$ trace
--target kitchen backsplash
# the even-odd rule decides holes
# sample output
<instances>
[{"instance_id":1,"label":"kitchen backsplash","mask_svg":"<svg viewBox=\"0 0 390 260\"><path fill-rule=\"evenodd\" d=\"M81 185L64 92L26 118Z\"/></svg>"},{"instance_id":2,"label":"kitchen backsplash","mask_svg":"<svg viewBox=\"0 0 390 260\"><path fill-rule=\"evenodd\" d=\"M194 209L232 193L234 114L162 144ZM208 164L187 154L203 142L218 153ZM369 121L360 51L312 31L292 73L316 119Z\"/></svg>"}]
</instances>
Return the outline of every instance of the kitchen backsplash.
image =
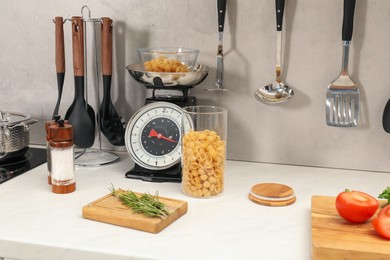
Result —
<instances>
[{"instance_id":1,"label":"kitchen backsplash","mask_svg":"<svg viewBox=\"0 0 390 260\"><path fill-rule=\"evenodd\" d=\"M212 67L205 81L191 90L191 94L197 97L199 104L212 104L228 108L228 159L237 160L380 171L390 172L390 135L383 130L382 123L383 110L390 96L390 0L356 0L355 20L350 57L349 72L360 90L360 121L358 127L352 128L328 127L325 118L325 101L327 85L340 74L342 48L341 35L343 0L286 0L283 33L283 80L295 90L295 96L289 103L272 106L261 103L254 98L254 91L275 80L276 24L274 0L228 0L224 39L225 61L225 92L209 92L204 90L214 86L218 36L217 29L216 0L126 0L96 1L56 0L7 1L1 0L0 55L0 110L28 113L42 122L51 117L57 97L57 88L54 53L54 24L52 20L55 16L68 17L81 14L81 6L86 5L90 8L92 17L110 16L114 21L114 26L112 98L119 114L127 121L143 105L145 100L151 93L131 78L125 68L129 64L140 63L136 50L141 47L181 46L201 49L197 62ZM71 27L68 21L64 24L66 69L65 82L60 112L63 116L73 99L74 91L71 46ZM89 92L87 97L93 107L97 107L95 86L93 44L88 47ZM31 143L43 143L45 139L42 124L33 127ZM124 151L124 147L112 147L102 135L103 148ZM100 26L96 34L100 36Z\"/></svg>"}]
</instances>

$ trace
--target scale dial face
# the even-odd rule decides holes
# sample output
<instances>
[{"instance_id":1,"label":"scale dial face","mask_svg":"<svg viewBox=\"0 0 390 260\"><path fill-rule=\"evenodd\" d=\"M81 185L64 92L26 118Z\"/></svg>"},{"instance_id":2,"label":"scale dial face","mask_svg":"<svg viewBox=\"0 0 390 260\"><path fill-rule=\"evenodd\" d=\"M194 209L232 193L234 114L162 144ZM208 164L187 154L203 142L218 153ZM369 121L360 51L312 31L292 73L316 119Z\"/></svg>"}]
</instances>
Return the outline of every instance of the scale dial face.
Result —
<instances>
[{"instance_id":1,"label":"scale dial face","mask_svg":"<svg viewBox=\"0 0 390 260\"><path fill-rule=\"evenodd\" d=\"M125 139L126 147L135 163L147 169L154 170L161 170L166 169L180 162L181 156L181 108L173 103L163 102L154 102L143 107L135 113L128 123L126 128ZM185 129L190 128L190 121L185 121Z\"/></svg>"}]
</instances>

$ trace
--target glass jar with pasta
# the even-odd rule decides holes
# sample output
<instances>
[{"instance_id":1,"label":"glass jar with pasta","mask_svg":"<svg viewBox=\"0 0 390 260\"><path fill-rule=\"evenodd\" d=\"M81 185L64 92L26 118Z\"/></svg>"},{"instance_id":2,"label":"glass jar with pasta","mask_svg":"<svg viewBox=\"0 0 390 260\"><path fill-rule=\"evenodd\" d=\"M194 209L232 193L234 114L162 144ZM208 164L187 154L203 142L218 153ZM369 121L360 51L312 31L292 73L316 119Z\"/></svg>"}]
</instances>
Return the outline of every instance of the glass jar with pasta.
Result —
<instances>
[{"instance_id":1,"label":"glass jar with pasta","mask_svg":"<svg viewBox=\"0 0 390 260\"><path fill-rule=\"evenodd\" d=\"M207 198L219 195L224 191L224 178L226 155L227 119L227 111L225 108L213 106L191 106L183 108L182 121L182 182L181 184L183 193L189 196L199 198ZM190 125L188 128L188 121Z\"/></svg>"}]
</instances>

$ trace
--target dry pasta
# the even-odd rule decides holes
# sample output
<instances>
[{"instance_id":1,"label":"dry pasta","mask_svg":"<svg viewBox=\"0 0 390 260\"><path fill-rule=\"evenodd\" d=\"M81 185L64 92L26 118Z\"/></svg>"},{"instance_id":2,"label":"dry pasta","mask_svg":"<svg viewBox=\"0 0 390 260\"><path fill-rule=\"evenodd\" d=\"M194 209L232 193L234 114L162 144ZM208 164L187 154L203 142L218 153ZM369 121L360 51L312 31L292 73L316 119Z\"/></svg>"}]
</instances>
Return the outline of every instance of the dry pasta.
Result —
<instances>
[{"instance_id":1,"label":"dry pasta","mask_svg":"<svg viewBox=\"0 0 390 260\"><path fill-rule=\"evenodd\" d=\"M224 191L224 172L225 152L226 150L225 143L215 131L206 130L202 131L195 131L191 130L184 135L182 142L182 188L184 193L190 196L197 197L208 197L217 195Z\"/></svg>"},{"instance_id":2,"label":"dry pasta","mask_svg":"<svg viewBox=\"0 0 390 260\"><path fill-rule=\"evenodd\" d=\"M146 71L153 72L188 72L189 70L187 65L181 63L179 60L175 59L170 59L165 56L159 56L159 57L152 59L148 61L144 62L144 66L146 70Z\"/></svg>"}]
</instances>

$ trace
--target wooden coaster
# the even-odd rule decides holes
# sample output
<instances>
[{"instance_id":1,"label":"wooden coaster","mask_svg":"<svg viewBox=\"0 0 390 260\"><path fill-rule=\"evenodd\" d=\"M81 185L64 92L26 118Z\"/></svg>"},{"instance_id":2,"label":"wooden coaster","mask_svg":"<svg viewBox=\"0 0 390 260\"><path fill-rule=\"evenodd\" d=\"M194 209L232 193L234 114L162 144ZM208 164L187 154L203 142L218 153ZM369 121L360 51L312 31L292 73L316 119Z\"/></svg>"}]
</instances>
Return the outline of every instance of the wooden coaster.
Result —
<instances>
[{"instance_id":1,"label":"wooden coaster","mask_svg":"<svg viewBox=\"0 0 390 260\"><path fill-rule=\"evenodd\" d=\"M293 189L286 185L275 183L260 183L262 184L257 184L252 187L248 196L249 199L254 202L266 206L285 206L293 204L297 200Z\"/></svg>"}]
</instances>

